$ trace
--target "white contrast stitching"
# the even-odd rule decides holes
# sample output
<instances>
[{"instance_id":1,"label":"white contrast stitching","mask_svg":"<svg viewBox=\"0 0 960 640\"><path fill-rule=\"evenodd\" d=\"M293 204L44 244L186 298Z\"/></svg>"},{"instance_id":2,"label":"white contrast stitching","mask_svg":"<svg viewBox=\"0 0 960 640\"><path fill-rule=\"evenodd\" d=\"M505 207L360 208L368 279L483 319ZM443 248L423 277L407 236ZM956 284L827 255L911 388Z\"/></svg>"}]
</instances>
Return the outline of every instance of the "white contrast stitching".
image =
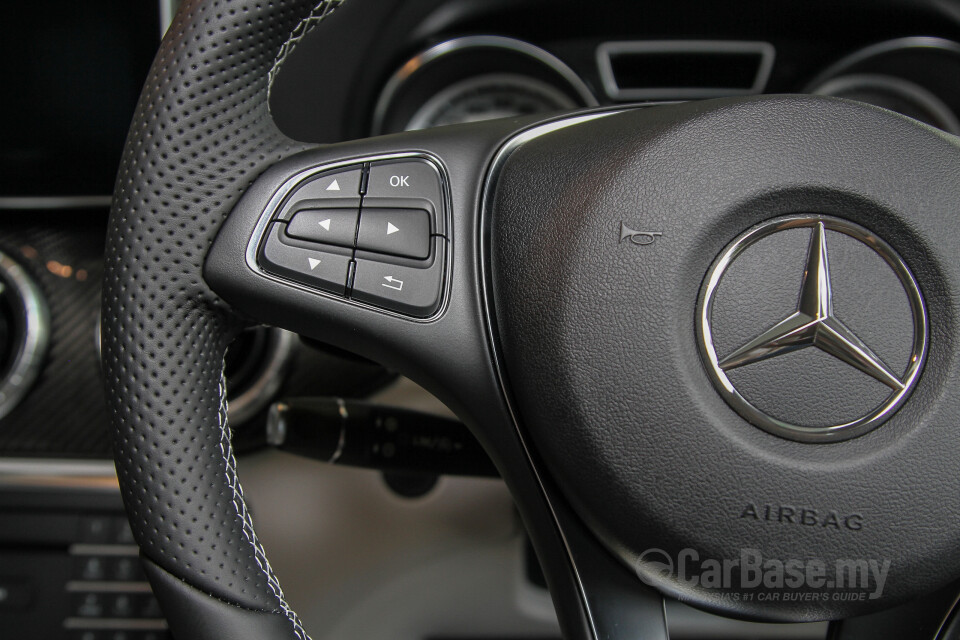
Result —
<instances>
[{"instance_id":1,"label":"white contrast stitching","mask_svg":"<svg viewBox=\"0 0 960 640\"><path fill-rule=\"evenodd\" d=\"M265 551L255 532L251 516L245 501L236 468L236 462L232 447L231 436L227 415L226 379L222 368L219 386L220 404L218 414L218 424L221 436L219 445L225 464L226 481L233 494L232 502L237 514L243 524L242 529L244 536L253 547L255 560L266 578L269 587L278 601L281 610L293 626L295 634L299 640L310 640L297 615L286 601L280 584L266 556Z\"/></svg>"},{"instance_id":2,"label":"white contrast stitching","mask_svg":"<svg viewBox=\"0 0 960 640\"><path fill-rule=\"evenodd\" d=\"M227 483L233 494L233 502L237 515L243 523L242 529L244 536L253 548L255 560L266 578L269 587L276 598L283 613L291 623L295 634L298 640L310 640L299 618L287 602L277 578L267 558L264 550L255 532L251 516L247 508L237 473L227 416L227 400L225 376L222 372L219 386L220 402L218 417L220 432L220 449L225 462ZM347 0L322 0L314 8L294 29L290 36L282 46L268 75L268 110L271 89L276 74L287 58L303 38Z\"/></svg>"},{"instance_id":3,"label":"white contrast stitching","mask_svg":"<svg viewBox=\"0 0 960 640\"><path fill-rule=\"evenodd\" d=\"M280 49L268 76L268 106L275 76L287 58L303 38L334 11L342 5L346 0L321 0L314 8L294 29L290 36Z\"/></svg>"}]
</instances>

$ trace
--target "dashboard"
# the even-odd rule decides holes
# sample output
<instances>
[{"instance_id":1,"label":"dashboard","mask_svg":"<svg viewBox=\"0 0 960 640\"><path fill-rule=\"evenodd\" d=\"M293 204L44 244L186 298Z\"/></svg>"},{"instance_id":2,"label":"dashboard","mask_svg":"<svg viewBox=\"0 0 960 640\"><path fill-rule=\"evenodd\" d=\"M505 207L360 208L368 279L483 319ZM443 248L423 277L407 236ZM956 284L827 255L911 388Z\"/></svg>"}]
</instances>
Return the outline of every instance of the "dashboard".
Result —
<instances>
[{"instance_id":1,"label":"dashboard","mask_svg":"<svg viewBox=\"0 0 960 640\"><path fill-rule=\"evenodd\" d=\"M78 3L56 0L53 7L18 3L7 8L0 45L5 91L0 147L0 629L10 629L14 638L166 638L166 624L135 562L136 549L125 524L114 472L99 367L99 308L105 232L113 181L142 81L178 2L100 0ZM283 131L297 140L326 143L424 128L640 102L666 102L770 93L811 93L867 102L960 136L960 4L945 1L743 2L735 4L682 0L669 2L497 0L354 0L344 5L341 29L328 34L322 24L295 50L273 82L270 111ZM498 480L434 478L414 489L375 471L341 468L293 459L266 447L266 423L271 402L298 397L362 398L449 415L437 399L378 365L276 329L258 327L246 331L231 348L226 361L231 424L260 533L308 626L376 638L557 637L558 629L548 596L506 489ZM827 625L762 625L721 619L670 603L673 638L824 638ZM372 610L394 624L375 624Z\"/></svg>"}]
</instances>

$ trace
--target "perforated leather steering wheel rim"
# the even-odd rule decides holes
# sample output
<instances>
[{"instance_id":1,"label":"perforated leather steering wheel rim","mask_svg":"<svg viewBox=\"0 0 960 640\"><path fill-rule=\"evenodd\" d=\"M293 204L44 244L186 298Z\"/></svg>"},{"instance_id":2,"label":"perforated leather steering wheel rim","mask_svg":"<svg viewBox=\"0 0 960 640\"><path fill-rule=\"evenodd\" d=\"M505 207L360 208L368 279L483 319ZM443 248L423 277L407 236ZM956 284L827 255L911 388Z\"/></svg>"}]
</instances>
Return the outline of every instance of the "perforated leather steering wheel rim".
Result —
<instances>
[{"instance_id":1,"label":"perforated leather steering wheel rim","mask_svg":"<svg viewBox=\"0 0 960 640\"><path fill-rule=\"evenodd\" d=\"M115 457L123 498L147 571L176 633L196 637L308 637L287 602L255 533L237 476L227 420L223 360L227 346L246 323L211 291L202 278L203 261L220 225L253 178L273 163L303 148L276 129L268 109L269 79L302 37L335 12L342 0L184 1L160 46L138 103L118 173L107 239L103 303L103 365L113 424ZM171 593L185 588L210 597L199 600L222 612L177 611L182 603Z\"/></svg>"}]
</instances>

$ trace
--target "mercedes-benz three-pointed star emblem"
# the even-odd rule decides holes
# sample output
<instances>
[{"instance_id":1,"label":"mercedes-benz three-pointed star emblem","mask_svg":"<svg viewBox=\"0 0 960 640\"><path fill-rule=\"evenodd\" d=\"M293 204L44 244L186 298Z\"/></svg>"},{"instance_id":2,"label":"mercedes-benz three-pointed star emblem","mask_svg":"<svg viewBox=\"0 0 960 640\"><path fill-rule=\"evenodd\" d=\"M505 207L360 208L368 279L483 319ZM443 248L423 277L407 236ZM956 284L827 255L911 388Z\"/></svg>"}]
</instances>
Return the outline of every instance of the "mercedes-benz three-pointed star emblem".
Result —
<instances>
[{"instance_id":1,"label":"mercedes-benz three-pointed star emblem","mask_svg":"<svg viewBox=\"0 0 960 640\"><path fill-rule=\"evenodd\" d=\"M925 355L927 342L926 311L917 284L906 266L887 244L859 225L835 218L820 216L790 216L759 225L736 240L716 261L708 274L701 300L698 324L701 351L713 379L724 398L749 421L775 434L801 441L834 441L859 435L879 425L901 405L917 380ZM738 392L725 372L806 348L816 348L855 368L885 385L891 390L886 402L870 414L848 423L817 427L789 424L760 411ZM717 287L726 269L741 253L761 239L776 232L797 227L811 227L810 241L796 311L720 360L712 340L711 313ZM913 350L904 375L897 375L852 331L834 313L826 232L828 228L860 240L876 251L897 274L910 302L914 325Z\"/></svg>"}]
</instances>

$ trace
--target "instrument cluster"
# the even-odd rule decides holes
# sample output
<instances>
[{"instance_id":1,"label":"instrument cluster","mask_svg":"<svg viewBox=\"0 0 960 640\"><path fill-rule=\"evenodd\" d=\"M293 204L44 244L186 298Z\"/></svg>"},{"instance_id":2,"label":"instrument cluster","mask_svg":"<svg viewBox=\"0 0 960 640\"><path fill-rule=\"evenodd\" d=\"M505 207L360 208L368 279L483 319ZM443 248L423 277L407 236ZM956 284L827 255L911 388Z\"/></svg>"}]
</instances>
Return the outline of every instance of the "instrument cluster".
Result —
<instances>
[{"instance_id":1,"label":"instrument cluster","mask_svg":"<svg viewBox=\"0 0 960 640\"><path fill-rule=\"evenodd\" d=\"M645 40L597 41L590 57L582 55L583 43L554 45L554 52L530 42L501 36L485 35L453 38L432 46L402 62L383 86L374 108L370 131L373 135L497 118L521 116L632 102L670 101L771 93L770 78L776 68L796 69L795 50L780 51L774 42L743 40ZM793 77L784 83L782 71L773 91L816 94L860 101L903 114L953 134L960 134L960 87L955 81L960 75L960 43L937 37L916 36L882 41L848 53L811 77ZM564 60L564 53L578 52L575 65Z\"/></svg>"}]
</instances>

